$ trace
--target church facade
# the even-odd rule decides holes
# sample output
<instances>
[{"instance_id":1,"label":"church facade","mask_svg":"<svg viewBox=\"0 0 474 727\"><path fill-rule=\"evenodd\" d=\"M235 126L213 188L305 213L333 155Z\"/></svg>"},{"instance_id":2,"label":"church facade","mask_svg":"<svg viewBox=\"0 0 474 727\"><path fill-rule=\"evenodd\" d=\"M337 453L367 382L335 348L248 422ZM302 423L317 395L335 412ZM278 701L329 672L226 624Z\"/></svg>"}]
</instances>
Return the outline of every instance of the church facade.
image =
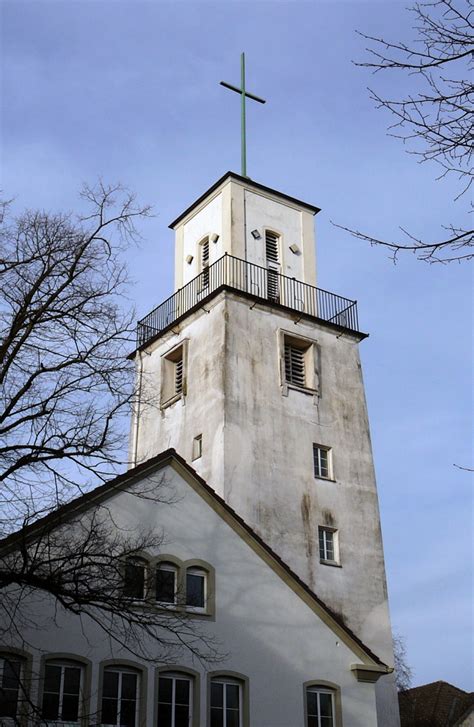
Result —
<instances>
[{"instance_id":1,"label":"church facade","mask_svg":"<svg viewBox=\"0 0 474 727\"><path fill-rule=\"evenodd\" d=\"M76 617L59 613L52 631L26 633L2 647L3 673L14 662L22 673L33 674L31 700L51 723L181 727L399 727L392 644L375 476L358 346L366 334L359 332L356 302L316 288L314 221L318 208L229 172L172 223L176 238L175 294L139 322L135 359L138 397L131 424L129 472L66 509L72 521L85 517L95 502L104 502L122 529L161 529L166 546L139 555L139 587L133 595L146 606L185 616L219 647L219 664L198 663L188 651L174 663L157 659L141 664L121 645L113 644L90 623L86 626ZM128 496L137 487L152 491L156 481L174 492L167 504ZM61 712L66 697L73 697L70 715ZM54 610L54 603L42 598L41 610ZM65 691L66 679L75 684L74 694ZM24 608L39 611L35 598ZM153 581L153 597L150 602L148 585Z\"/></svg>"}]
</instances>

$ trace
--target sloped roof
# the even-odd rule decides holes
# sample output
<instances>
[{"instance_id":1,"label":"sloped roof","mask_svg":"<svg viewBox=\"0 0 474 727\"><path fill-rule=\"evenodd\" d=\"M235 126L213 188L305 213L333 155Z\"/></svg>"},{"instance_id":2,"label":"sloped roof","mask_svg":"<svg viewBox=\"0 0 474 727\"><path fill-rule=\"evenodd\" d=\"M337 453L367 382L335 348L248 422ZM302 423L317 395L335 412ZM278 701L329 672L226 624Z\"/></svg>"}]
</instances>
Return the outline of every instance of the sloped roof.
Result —
<instances>
[{"instance_id":1,"label":"sloped roof","mask_svg":"<svg viewBox=\"0 0 474 727\"><path fill-rule=\"evenodd\" d=\"M466 692L444 681L438 681L399 692L399 700L401 727L454 727L459 724L460 719L467 716L474 711L474 692Z\"/></svg>"},{"instance_id":2,"label":"sloped roof","mask_svg":"<svg viewBox=\"0 0 474 727\"><path fill-rule=\"evenodd\" d=\"M226 514L226 521L244 530L256 546L255 550L264 552L276 566L289 576L296 590L303 593L317 608L318 612L326 616L325 620L329 627L342 633L351 644L374 664L381 667L381 671L389 673L393 670L378 658L356 635L345 623L341 616L332 610L244 520L174 449L170 448L124 473L65 504L43 517L15 532L0 541L0 550L10 550L18 546L19 542L37 537L82 511L114 494L154 470L167 465L175 466L178 471L192 479L195 489L201 496L206 495L218 506L216 510Z\"/></svg>"}]
</instances>

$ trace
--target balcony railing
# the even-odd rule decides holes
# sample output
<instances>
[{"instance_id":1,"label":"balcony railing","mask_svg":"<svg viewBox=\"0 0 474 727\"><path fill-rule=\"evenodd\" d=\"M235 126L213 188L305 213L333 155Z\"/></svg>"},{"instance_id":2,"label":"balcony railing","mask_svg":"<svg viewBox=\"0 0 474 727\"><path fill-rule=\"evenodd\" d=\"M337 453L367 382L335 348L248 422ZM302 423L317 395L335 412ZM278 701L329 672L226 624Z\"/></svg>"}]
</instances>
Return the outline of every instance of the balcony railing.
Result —
<instances>
[{"instance_id":1,"label":"balcony railing","mask_svg":"<svg viewBox=\"0 0 474 727\"><path fill-rule=\"evenodd\" d=\"M358 331L357 302L353 301L281 274L276 270L268 269L226 254L210 266L139 321L137 328L137 346L142 346L218 289L224 287L244 292L255 297L320 319L354 331Z\"/></svg>"}]
</instances>

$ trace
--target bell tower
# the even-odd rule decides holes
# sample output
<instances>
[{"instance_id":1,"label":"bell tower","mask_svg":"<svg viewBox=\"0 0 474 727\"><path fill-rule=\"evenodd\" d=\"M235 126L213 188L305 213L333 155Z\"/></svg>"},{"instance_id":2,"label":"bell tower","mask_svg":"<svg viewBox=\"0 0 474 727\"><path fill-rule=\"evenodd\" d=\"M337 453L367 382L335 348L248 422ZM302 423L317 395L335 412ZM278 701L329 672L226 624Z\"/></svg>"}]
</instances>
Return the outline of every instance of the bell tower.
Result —
<instances>
[{"instance_id":1,"label":"bell tower","mask_svg":"<svg viewBox=\"0 0 474 727\"><path fill-rule=\"evenodd\" d=\"M359 330L356 301L316 288L314 217L320 209L229 171L180 215L170 226L175 232L175 293L139 322L136 360L139 400L132 420L130 459L133 466L173 446L293 570L300 576L385 663L394 665L377 492L358 345L367 335ZM381 678L376 685L379 727L399 727L398 702L392 675Z\"/></svg>"}]
</instances>

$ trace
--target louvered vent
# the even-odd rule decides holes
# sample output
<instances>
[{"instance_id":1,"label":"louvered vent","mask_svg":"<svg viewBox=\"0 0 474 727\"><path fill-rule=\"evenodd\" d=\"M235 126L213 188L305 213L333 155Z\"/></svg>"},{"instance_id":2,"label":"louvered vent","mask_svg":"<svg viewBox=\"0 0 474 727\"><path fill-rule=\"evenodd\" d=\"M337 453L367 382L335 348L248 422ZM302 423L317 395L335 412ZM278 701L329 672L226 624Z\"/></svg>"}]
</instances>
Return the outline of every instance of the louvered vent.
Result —
<instances>
[{"instance_id":1,"label":"louvered vent","mask_svg":"<svg viewBox=\"0 0 474 727\"><path fill-rule=\"evenodd\" d=\"M305 376L305 364L304 357L305 351L289 343L285 343L284 349L285 361L285 378L287 382L303 387L306 385Z\"/></svg>"},{"instance_id":2,"label":"louvered vent","mask_svg":"<svg viewBox=\"0 0 474 727\"><path fill-rule=\"evenodd\" d=\"M279 264L278 243L278 235L270 231L266 231L265 236L266 251L266 255L267 265L269 262L272 263Z\"/></svg>"},{"instance_id":3,"label":"louvered vent","mask_svg":"<svg viewBox=\"0 0 474 727\"><path fill-rule=\"evenodd\" d=\"M181 354L181 357L175 361L175 394L181 394L183 389L183 359Z\"/></svg>"},{"instance_id":4,"label":"louvered vent","mask_svg":"<svg viewBox=\"0 0 474 727\"><path fill-rule=\"evenodd\" d=\"M201 245L201 255L202 279L202 288L208 287L209 283L209 239L206 239Z\"/></svg>"},{"instance_id":5,"label":"louvered vent","mask_svg":"<svg viewBox=\"0 0 474 727\"><path fill-rule=\"evenodd\" d=\"M277 271L268 268L268 286L267 295L268 299L274 302L280 302L280 297L279 274Z\"/></svg>"}]
</instances>

